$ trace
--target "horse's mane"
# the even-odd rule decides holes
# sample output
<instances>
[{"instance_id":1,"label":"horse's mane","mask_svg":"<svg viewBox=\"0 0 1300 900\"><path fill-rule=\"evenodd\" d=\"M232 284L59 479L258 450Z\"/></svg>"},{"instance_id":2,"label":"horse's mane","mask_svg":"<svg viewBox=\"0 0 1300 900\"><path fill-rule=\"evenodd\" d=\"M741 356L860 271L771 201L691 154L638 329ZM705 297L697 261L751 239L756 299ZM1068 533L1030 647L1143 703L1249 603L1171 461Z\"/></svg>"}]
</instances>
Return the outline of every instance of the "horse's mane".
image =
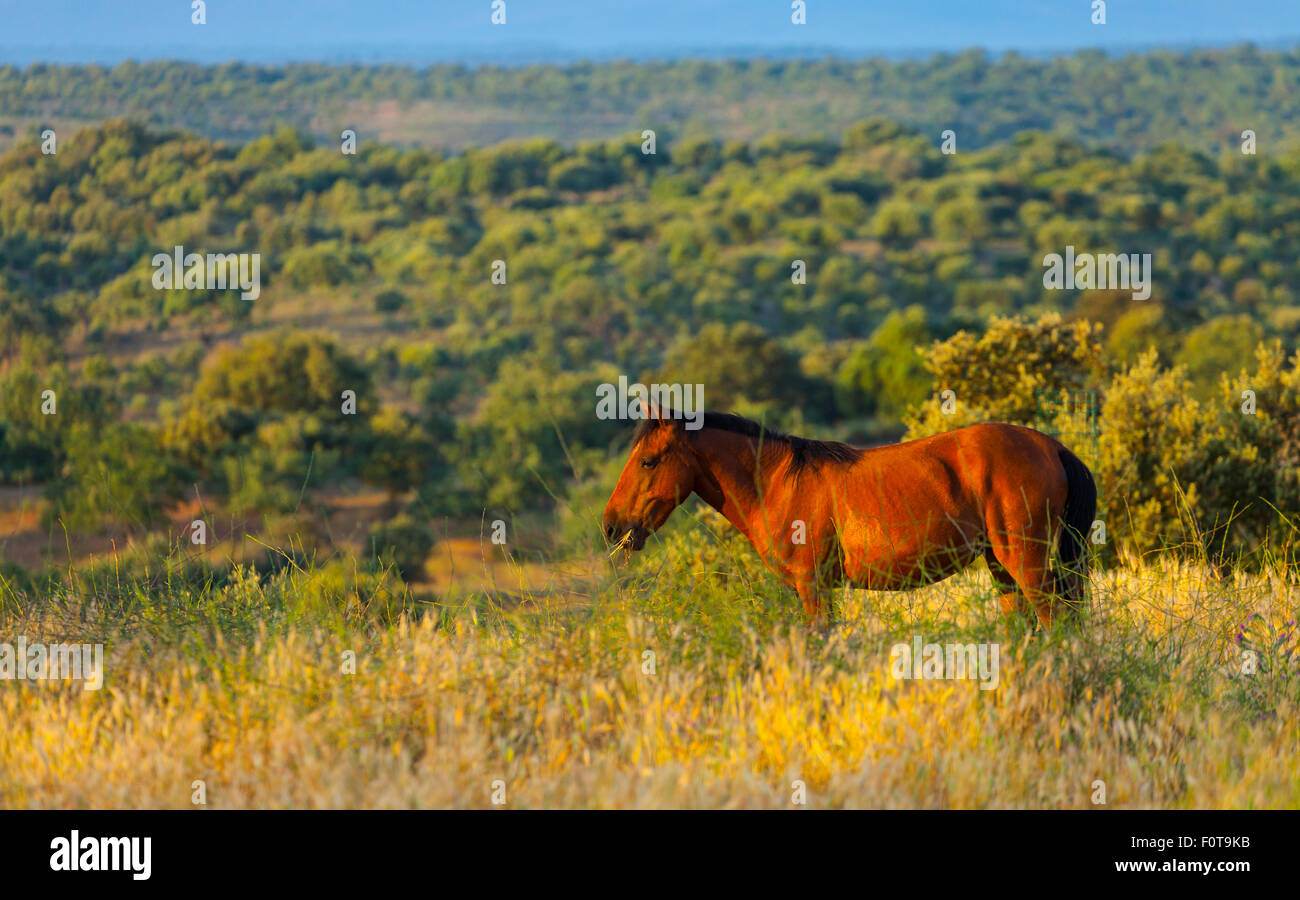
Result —
<instances>
[{"instance_id":1,"label":"horse's mane","mask_svg":"<svg viewBox=\"0 0 1300 900\"><path fill-rule=\"evenodd\" d=\"M864 451L841 442L817 440L788 434L735 414L705 411L701 429L714 429L743 435L755 439L765 446L779 446L789 449L793 473L797 474L813 463L850 463L859 459ZM635 431L631 445L635 447L654 426L654 420L641 420ZM675 420L679 427L684 427L684 421L671 411L665 411L665 417Z\"/></svg>"}]
</instances>

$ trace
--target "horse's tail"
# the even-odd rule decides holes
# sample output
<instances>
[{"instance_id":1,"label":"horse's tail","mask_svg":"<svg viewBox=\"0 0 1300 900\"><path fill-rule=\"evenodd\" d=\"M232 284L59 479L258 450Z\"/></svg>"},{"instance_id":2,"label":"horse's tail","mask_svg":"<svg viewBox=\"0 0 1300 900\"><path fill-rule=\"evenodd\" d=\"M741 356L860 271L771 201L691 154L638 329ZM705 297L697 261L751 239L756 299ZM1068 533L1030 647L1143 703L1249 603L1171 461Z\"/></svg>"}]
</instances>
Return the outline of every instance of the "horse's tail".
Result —
<instances>
[{"instance_id":1,"label":"horse's tail","mask_svg":"<svg viewBox=\"0 0 1300 900\"><path fill-rule=\"evenodd\" d=\"M1077 456L1063 447L1058 453L1067 481L1067 496L1062 517L1062 526L1058 546L1058 558L1063 570L1058 576L1058 592L1070 610L1079 610L1083 604L1088 571L1088 556L1085 540L1092 527L1096 511L1097 491L1091 472Z\"/></svg>"}]
</instances>

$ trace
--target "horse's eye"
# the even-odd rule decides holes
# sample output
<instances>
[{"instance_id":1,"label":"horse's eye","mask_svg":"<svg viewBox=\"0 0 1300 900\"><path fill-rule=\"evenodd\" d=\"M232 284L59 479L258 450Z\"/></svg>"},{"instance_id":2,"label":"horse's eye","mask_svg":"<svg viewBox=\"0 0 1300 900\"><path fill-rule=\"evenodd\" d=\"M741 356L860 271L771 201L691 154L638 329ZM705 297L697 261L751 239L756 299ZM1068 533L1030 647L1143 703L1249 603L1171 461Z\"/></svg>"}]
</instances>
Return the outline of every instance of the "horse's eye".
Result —
<instances>
[{"instance_id":1,"label":"horse's eye","mask_svg":"<svg viewBox=\"0 0 1300 900\"><path fill-rule=\"evenodd\" d=\"M657 465L658 459L654 457L643 457L640 462L641 466L648 469Z\"/></svg>"}]
</instances>

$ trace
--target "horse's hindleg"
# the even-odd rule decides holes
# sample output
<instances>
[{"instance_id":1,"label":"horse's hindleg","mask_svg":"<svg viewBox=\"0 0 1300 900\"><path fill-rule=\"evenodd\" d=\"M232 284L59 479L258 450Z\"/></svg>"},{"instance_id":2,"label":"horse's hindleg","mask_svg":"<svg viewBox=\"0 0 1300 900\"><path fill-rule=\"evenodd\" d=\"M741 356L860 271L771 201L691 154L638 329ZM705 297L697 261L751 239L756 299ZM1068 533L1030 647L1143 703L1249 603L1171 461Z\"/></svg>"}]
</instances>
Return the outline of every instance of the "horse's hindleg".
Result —
<instances>
[{"instance_id":1,"label":"horse's hindleg","mask_svg":"<svg viewBox=\"0 0 1300 900\"><path fill-rule=\"evenodd\" d=\"M999 593L999 601L1004 614L1008 616L1019 614L1027 619L1031 617L1028 601L1019 589L1015 580L997 558L991 548L985 551L984 556L995 586Z\"/></svg>"},{"instance_id":2,"label":"horse's hindleg","mask_svg":"<svg viewBox=\"0 0 1300 900\"><path fill-rule=\"evenodd\" d=\"M1019 587L1025 602L1033 607L1040 622L1046 626L1051 626L1054 616L1055 599L1052 592L1054 582L1050 567L1050 546L1046 537L1036 538L1026 528L1017 532L994 539L991 552Z\"/></svg>"}]
</instances>

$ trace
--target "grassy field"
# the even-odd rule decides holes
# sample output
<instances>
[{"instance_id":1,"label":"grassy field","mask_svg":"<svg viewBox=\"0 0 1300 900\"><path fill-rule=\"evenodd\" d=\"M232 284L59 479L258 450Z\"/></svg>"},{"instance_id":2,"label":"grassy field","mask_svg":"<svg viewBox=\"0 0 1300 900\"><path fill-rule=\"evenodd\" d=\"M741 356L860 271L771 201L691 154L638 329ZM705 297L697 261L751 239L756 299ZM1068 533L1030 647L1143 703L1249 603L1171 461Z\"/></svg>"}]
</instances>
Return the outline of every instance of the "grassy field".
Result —
<instances>
[{"instance_id":1,"label":"grassy field","mask_svg":"<svg viewBox=\"0 0 1300 900\"><path fill-rule=\"evenodd\" d=\"M1295 630L1300 588L1279 571L1216 578L1199 566L1168 559L1093 573L1091 608L1077 625L1036 633L1001 617L983 566L925 590L900 594L856 592L841 598L830 634L808 633L793 597L764 570L746 543L710 513L680 513L673 527L627 564L594 551L553 565L493 563L498 591L445 585L436 602L411 593L389 572L360 570L340 560L309 567L290 553L278 571L208 568L180 556L113 556L57 573L47 586L0 585L0 616L5 633L33 640L106 642L106 678L97 692L74 682L0 684L0 807L191 807L200 780L210 808L355 807L659 807L792 808L802 793L808 807L1102 808L1159 807L1300 807ZM898 680L891 673L891 646L925 642L988 642L1000 650L997 688L984 691L972 680ZM1242 674L1243 649L1255 652L1255 673Z\"/></svg>"}]
</instances>

